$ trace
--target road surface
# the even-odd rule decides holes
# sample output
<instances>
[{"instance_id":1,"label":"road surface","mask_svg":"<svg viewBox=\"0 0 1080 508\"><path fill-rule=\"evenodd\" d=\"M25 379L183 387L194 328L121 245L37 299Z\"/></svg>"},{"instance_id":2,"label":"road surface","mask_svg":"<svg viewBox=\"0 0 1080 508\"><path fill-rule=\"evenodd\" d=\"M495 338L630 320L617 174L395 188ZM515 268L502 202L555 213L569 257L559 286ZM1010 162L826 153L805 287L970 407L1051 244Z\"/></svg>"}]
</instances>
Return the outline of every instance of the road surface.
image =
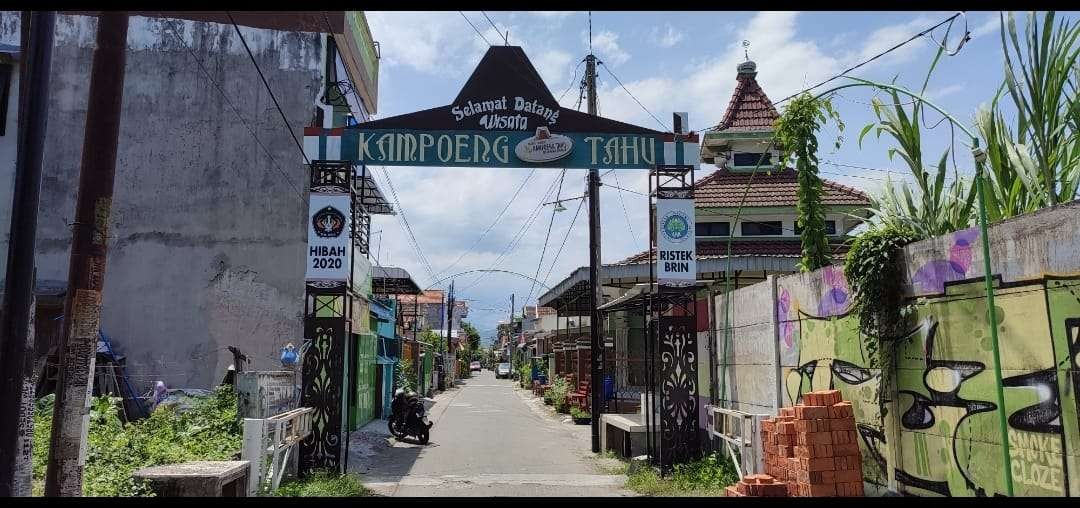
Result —
<instances>
[{"instance_id":1,"label":"road surface","mask_svg":"<svg viewBox=\"0 0 1080 508\"><path fill-rule=\"evenodd\" d=\"M352 439L349 469L360 474L364 484L381 494L398 497L453 496L624 496L633 494L622 488L626 476L611 474L611 461L597 458L590 451L590 431L588 426L575 426L562 415L554 416L541 401L514 387L516 381L495 379L492 371L484 371L458 383L457 387L436 396L428 415L434 423L429 444L425 446L391 439L385 431L385 421L377 421L365 428L366 435Z\"/></svg>"}]
</instances>

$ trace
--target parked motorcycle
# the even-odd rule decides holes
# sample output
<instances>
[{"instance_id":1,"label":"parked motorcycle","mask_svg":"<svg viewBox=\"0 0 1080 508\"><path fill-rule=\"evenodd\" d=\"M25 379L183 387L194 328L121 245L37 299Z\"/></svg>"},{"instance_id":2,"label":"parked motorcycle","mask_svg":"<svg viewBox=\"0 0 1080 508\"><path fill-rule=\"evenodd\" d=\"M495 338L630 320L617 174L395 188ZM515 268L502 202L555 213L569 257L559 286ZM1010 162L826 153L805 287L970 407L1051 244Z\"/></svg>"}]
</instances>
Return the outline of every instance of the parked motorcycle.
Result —
<instances>
[{"instance_id":1,"label":"parked motorcycle","mask_svg":"<svg viewBox=\"0 0 1080 508\"><path fill-rule=\"evenodd\" d=\"M417 393L407 392L403 389L399 389L395 392L391 407L391 415L388 421L389 432L398 439L403 439L407 436L415 436L421 444L427 444L429 440L429 431L433 424L428 421L423 403Z\"/></svg>"}]
</instances>

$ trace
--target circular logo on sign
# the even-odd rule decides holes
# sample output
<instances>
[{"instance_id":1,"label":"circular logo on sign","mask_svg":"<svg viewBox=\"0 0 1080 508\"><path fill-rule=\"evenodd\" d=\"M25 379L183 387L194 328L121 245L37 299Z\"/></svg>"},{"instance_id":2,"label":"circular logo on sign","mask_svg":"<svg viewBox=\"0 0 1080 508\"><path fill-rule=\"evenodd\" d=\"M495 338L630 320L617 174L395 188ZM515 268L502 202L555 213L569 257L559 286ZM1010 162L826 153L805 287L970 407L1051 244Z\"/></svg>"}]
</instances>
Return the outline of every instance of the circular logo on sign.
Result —
<instances>
[{"instance_id":1,"label":"circular logo on sign","mask_svg":"<svg viewBox=\"0 0 1080 508\"><path fill-rule=\"evenodd\" d=\"M343 213L331 206L327 206L314 214L312 221L314 230L317 236L324 238L335 238L341 235L345 225L345 217Z\"/></svg>"},{"instance_id":2,"label":"circular logo on sign","mask_svg":"<svg viewBox=\"0 0 1080 508\"><path fill-rule=\"evenodd\" d=\"M663 217L662 226L663 233L667 239L675 243L680 243L688 237L689 231L689 219L682 211L673 211Z\"/></svg>"},{"instance_id":3,"label":"circular logo on sign","mask_svg":"<svg viewBox=\"0 0 1080 508\"><path fill-rule=\"evenodd\" d=\"M547 127L538 127L534 136L523 140L516 146L515 153L520 160L527 162L542 163L558 160L570 154L573 148L573 142L569 137L557 134L552 134Z\"/></svg>"}]
</instances>

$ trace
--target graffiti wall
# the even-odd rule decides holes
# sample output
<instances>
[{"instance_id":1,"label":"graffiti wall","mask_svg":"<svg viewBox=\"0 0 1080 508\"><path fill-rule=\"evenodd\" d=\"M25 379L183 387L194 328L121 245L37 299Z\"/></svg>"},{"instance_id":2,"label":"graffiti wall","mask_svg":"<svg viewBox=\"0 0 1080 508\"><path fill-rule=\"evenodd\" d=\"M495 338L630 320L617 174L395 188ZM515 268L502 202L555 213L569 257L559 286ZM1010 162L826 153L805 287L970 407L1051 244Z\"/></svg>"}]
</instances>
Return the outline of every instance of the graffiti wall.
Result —
<instances>
[{"instance_id":1,"label":"graffiti wall","mask_svg":"<svg viewBox=\"0 0 1080 508\"><path fill-rule=\"evenodd\" d=\"M1080 310L1080 208L1071 205L994 225L990 235L1004 407L999 409L979 231L973 228L908 246L902 257L909 285L901 289L916 307L907 332L899 339L892 385L882 389L882 371L871 367L855 317L850 311L850 291L840 266L778 279L772 291L781 397L785 406L797 402L808 390L839 389L854 405L863 456L864 478L868 491L889 489L917 496L993 496L1007 493L1005 471L1011 472L1014 496L1080 496ZM1008 459L1003 453L1000 417L1003 408L1007 429ZM751 301L744 289L732 294L737 308ZM744 380L736 378L730 393L745 392ZM736 372L742 367L738 358L727 358ZM738 337L737 318L732 318L732 333Z\"/></svg>"}]
</instances>

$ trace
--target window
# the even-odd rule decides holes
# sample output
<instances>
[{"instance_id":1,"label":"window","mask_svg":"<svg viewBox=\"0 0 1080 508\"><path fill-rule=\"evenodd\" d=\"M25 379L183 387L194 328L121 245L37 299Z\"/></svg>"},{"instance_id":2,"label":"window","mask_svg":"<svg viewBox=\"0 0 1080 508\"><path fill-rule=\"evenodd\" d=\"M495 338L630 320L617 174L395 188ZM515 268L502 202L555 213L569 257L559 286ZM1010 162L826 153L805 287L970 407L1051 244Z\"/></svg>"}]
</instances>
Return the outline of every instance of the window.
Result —
<instances>
[{"instance_id":1,"label":"window","mask_svg":"<svg viewBox=\"0 0 1080 508\"><path fill-rule=\"evenodd\" d=\"M752 167L757 165L768 166L772 164L771 159L771 153L735 153L733 156L733 166L748 166Z\"/></svg>"},{"instance_id":2,"label":"window","mask_svg":"<svg viewBox=\"0 0 1080 508\"><path fill-rule=\"evenodd\" d=\"M782 221L757 221L755 222L741 222L741 230L743 236L757 236L782 235Z\"/></svg>"},{"instance_id":3,"label":"window","mask_svg":"<svg viewBox=\"0 0 1080 508\"><path fill-rule=\"evenodd\" d=\"M6 126L8 115L8 105L10 98L10 88L14 66L11 64L0 64L0 136L6 135Z\"/></svg>"},{"instance_id":4,"label":"window","mask_svg":"<svg viewBox=\"0 0 1080 508\"><path fill-rule=\"evenodd\" d=\"M836 235L836 221L831 220L827 220L825 223L825 231L826 235ZM795 230L795 235L800 235L803 229L796 223Z\"/></svg>"},{"instance_id":5,"label":"window","mask_svg":"<svg viewBox=\"0 0 1080 508\"><path fill-rule=\"evenodd\" d=\"M730 236L730 222L698 222L695 224L696 236Z\"/></svg>"}]
</instances>

